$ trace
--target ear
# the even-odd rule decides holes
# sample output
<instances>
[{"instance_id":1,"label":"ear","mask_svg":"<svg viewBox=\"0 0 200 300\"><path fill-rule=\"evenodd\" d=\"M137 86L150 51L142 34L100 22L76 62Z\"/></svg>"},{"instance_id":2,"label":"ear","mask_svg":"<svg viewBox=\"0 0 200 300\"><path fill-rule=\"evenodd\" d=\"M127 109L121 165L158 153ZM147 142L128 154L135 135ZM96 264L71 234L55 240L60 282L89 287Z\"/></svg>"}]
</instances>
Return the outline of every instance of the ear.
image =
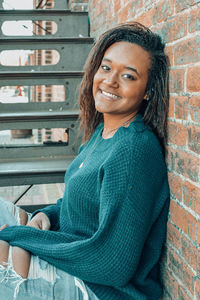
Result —
<instances>
[{"instance_id":1,"label":"ear","mask_svg":"<svg viewBox=\"0 0 200 300\"><path fill-rule=\"evenodd\" d=\"M148 101L149 99L148 93L147 92L144 96L143 100L144 100Z\"/></svg>"}]
</instances>

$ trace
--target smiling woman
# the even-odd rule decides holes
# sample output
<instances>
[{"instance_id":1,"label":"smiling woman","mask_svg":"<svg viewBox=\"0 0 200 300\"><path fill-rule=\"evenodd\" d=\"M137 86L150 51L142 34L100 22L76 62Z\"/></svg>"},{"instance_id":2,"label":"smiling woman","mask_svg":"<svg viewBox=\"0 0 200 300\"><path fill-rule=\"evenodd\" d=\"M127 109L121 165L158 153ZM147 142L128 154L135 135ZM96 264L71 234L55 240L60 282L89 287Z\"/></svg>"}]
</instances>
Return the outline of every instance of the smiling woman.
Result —
<instances>
[{"instance_id":1,"label":"smiling woman","mask_svg":"<svg viewBox=\"0 0 200 300\"><path fill-rule=\"evenodd\" d=\"M166 236L166 227L169 205L169 188L164 153L167 133L166 128L169 95L168 90L168 59L164 52L164 45L159 36L140 24L134 22L116 26L100 36L89 55L85 65L85 71L81 85L79 98L81 127L84 131L83 143L79 149L79 153L68 169L65 176L65 193L56 203L33 213L26 226L9 226L0 230L0 240L8 242L0 244L0 252L4 254L3 260L9 260L8 247L18 247L18 254L13 253L13 268L17 258L22 262L24 257L27 263L27 272L20 282L20 288L29 292L29 299L68 300L159 300L162 294L162 284L160 278L160 260ZM0 297L11 279L5 276L5 269L0 265ZM6 203L0 200L0 219L3 223L3 215L9 216L9 213L1 215ZM23 279L27 283L23 287Z\"/></svg>"},{"instance_id":2,"label":"smiling woman","mask_svg":"<svg viewBox=\"0 0 200 300\"><path fill-rule=\"evenodd\" d=\"M139 46L135 44L126 42L117 42L108 48L105 53L100 66L94 77L93 88L93 94L95 102L95 107L97 111L104 114L104 127L112 129L136 115L139 110L142 101L147 99L147 95L146 90L150 65L150 60L149 53ZM122 53L126 53L126 55L122 55ZM113 130L111 134L115 134Z\"/></svg>"}]
</instances>

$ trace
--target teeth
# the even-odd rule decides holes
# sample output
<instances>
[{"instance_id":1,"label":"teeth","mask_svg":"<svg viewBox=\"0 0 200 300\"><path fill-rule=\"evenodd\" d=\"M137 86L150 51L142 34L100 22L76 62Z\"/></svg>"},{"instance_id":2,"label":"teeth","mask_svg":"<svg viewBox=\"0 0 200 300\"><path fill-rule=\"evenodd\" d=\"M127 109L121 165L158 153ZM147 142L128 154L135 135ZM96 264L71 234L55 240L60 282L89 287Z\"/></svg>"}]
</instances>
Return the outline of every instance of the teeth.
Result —
<instances>
[{"instance_id":1,"label":"teeth","mask_svg":"<svg viewBox=\"0 0 200 300\"><path fill-rule=\"evenodd\" d=\"M115 100L119 99L120 97L117 96L113 94L106 92L102 90L102 94L104 94L106 96L110 97Z\"/></svg>"}]
</instances>

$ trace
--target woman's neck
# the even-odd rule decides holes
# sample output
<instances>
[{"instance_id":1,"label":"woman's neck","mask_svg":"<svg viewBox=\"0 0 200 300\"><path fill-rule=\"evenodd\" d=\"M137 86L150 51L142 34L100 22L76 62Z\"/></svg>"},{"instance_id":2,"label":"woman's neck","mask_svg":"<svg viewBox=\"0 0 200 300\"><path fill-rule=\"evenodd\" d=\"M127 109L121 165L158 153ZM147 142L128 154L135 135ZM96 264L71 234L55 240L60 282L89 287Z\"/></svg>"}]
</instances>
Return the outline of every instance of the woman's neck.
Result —
<instances>
[{"instance_id":1,"label":"woman's neck","mask_svg":"<svg viewBox=\"0 0 200 300\"><path fill-rule=\"evenodd\" d=\"M102 135L103 138L106 139L111 138L120 127L128 127L130 124L135 118L137 114L135 112L131 114L123 117L104 114L104 127Z\"/></svg>"}]
</instances>

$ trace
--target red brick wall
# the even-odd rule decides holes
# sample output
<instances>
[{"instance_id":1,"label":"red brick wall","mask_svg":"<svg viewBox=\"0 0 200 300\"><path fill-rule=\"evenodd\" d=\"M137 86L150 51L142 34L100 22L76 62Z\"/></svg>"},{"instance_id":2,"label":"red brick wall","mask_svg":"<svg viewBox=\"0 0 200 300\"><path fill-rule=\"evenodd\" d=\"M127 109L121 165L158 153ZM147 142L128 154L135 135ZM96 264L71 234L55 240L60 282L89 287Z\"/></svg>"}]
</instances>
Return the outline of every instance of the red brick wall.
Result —
<instances>
[{"instance_id":1,"label":"red brick wall","mask_svg":"<svg viewBox=\"0 0 200 300\"><path fill-rule=\"evenodd\" d=\"M167 44L167 52L170 58L171 64L170 87L171 94L170 101L168 155L167 159L171 192L171 202L168 225L167 241L162 264L165 293L163 299L170 299L175 300L200 299L200 181L199 177L200 153L200 66L199 62L200 52L200 1L194 0L133 0L89 0L89 11L91 27L91 36L97 36L102 32L114 25L121 22L132 20L138 21L149 27L154 31L160 33Z\"/></svg>"}]
</instances>

